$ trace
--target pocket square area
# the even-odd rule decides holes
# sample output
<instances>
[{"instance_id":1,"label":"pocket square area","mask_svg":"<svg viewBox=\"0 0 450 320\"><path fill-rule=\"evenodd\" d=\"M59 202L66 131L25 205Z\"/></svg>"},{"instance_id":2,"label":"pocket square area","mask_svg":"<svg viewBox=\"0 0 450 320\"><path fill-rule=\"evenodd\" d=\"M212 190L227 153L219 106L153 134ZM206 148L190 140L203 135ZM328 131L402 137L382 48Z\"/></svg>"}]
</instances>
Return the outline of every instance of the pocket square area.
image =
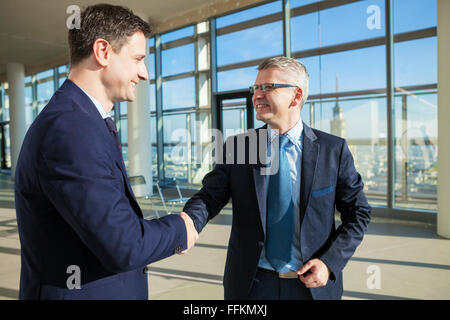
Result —
<instances>
[{"instance_id":1,"label":"pocket square area","mask_svg":"<svg viewBox=\"0 0 450 320\"><path fill-rule=\"evenodd\" d=\"M315 190L312 191L312 197L316 197L319 196L332 192L334 190L334 186L331 186L327 187Z\"/></svg>"}]
</instances>

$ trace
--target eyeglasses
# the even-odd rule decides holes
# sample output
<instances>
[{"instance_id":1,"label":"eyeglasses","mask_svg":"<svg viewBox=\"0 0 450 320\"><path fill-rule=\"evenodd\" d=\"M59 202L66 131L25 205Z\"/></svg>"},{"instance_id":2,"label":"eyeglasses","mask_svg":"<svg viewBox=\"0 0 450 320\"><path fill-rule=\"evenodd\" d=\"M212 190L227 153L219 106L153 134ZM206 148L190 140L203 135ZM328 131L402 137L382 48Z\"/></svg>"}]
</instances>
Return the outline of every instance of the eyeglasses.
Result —
<instances>
[{"instance_id":1,"label":"eyeglasses","mask_svg":"<svg viewBox=\"0 0 450 320\"><path fill-rule=\"evenodd\" d=\"M260 89L265 92L269 92L276 88L295 87L299 87L295 85L286 84L272 83L263 83L265 84L254 85L250 87L249 87L251 95L252 93L253 95L256 91L256 90Z\"/></svg>"}]
</instances>

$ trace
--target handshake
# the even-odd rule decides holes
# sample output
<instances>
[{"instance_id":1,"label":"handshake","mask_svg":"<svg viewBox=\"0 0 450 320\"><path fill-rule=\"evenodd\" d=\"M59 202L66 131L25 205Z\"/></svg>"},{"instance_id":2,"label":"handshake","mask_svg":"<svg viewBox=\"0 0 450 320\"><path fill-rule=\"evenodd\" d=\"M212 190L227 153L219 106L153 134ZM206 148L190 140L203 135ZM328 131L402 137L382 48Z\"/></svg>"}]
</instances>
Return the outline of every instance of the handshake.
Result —
<instances>
[{"instance_id":1,"label":"handshake","mask_svg":"<svg viewBox=\"0 0 450 320\"><path fill-rule=\"evenodd\" d=\"M184 220L186 228L187 234L187 249L181 252L180 253L180 254L184 254L188 251L189 251L191 247L193 247L196 241L198 240L199 236L197 231L191 218L185 212L181 212L179 216Z\"/></svg>"}]
</instances>

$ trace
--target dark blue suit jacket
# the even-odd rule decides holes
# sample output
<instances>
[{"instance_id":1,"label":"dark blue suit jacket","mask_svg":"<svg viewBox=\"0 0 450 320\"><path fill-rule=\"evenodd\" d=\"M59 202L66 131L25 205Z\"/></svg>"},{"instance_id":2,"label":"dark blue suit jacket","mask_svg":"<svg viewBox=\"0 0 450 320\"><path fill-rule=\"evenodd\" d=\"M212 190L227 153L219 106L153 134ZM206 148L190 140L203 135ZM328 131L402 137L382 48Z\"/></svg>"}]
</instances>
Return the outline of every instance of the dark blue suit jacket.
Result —
<instances>
[{"instance_id":1,"label":"dark blue suit jacket","mask_svg":"<svg viewBox=\"0 0 450 320\"><path fill-rule=\"evenodd\" d=\"M164 258L186 248L187 235L184 222L177 214L150 221L145 220L132 192L120 153L102 117L88 96L70 80L66 80L32 124L25 137L17 164L15 179L15 201L21 246L21 258L20 299L148 299L147 274L143 271L147 264ZM81 289L69 289L67 283L72 282L76 274L69 267L74 265L80 269Z\"/></svg>"},{"instance_id":2,"label":"dark blue suit jacket","mask_svg":"<svg viewBox=\"0 0 450 320\"><path fill-rule=\"evenodd\" d=\"M300 205L300 244L303 263L313 258L319 258L328 265L332 272L330 279L325 287L310 289L314 299L340 299L343 291L342 280L342 270L363 238L364 233L370 220L371 209L363 192L363 182L355 168L352 156L344 139L311 128L304 124L301 172ZM207 222L219 213L231 197L233 211L232 226L223 281L226 299L246 299L250 290L265 239L267 189L265 185L269 176L261 174L261 169L266 161L252 161L249 152L249 143L265 146L266 140L261 145L260 140L265 138L259 128L256 132L257 141L245 138L249 133L233 137L235 163L237 159L239 140L245 140L245 158L242 164L227 164L226 158L230 156L228 140L224 148L224 164L216 164L213 170L204 177L202 189L187 202L184 209L192 218L199 233ZM335 222L335 208L341 213L342 224L336 229ZM257 153L266 155L265 151Z\"/></svg>"}]
</instances>

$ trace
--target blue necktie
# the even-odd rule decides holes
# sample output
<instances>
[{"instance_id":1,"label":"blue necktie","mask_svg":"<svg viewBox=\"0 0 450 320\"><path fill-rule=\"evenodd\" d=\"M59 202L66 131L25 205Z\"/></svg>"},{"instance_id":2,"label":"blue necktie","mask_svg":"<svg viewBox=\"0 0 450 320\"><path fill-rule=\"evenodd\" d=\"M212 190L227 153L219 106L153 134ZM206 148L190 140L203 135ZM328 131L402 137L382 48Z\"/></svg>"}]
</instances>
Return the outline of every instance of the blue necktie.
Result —
<instances>
[{"instance_id":1,"label":"blue necktie","mask_svg":"<svg viewBox=\"0 0 450 320\"><path fill-rule=\"evenodd\" d=\"M293 232L293 221L294 207L292 199L292 184L290 174L290 169L286 153L284 149L289 142L289 138L283 135L279 135L280 140L279 157L279 168L278 172L269 178L269 182L267 202L267 221L266 244L266 258L274 268L278 271L291 260L291 248Z\"/></svg>"}]
</instances>

